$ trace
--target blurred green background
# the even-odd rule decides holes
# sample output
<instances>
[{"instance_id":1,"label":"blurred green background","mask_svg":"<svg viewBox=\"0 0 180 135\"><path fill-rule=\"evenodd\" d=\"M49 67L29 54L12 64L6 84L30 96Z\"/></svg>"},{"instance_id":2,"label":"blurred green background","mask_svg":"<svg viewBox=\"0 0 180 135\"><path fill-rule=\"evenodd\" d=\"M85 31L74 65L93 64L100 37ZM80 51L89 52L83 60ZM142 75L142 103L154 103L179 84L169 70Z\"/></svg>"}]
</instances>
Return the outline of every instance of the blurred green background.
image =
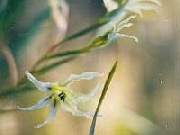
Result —
<instances>
[{"instance_id":1,"label":"blurred green background","mask_svg":"<svg viewBox=\"0 0 180 135\"><path fill-rule=\"evenodd\" d=\"M180 37L180 17L179 0L162 0L162 6L158 15L150 13L145 13L144 18L138 18L134 26L125 32L136 35L139 39L139 43L137 44L130 40L122 39L117 43L112 46L97 50L82 56L51 71L43 75L39 79L50 81L62 80L68 77L72 73L78 73L88 71L108 72L113 62L118 59L118 68L100 112L103 116L98 118L96 130L97 135L180 135ZM67 35L78 31L94 23L100 16L104 15L106 11L104 6L102 0L67 0L70 11L68 14L68 7L64 11L64 17L68 27L59 31L51 13L50 0L0 0L0 91L15 85L18 78L22 78L25 71L30 69L33 65L52 45L56 43L65 36L67 29ZM41 122L46 116L49 111L46 109L30 112L4 111L0 111L0 135L84 135L88 134L89 127L91 120L84 118L75 117L70 114L59 111L55 121L52 122L40 129L35 129L34 125ZM16 105L29 106L33 104L44 95L36 90L14 97L0 99L0 109L7 109L14 108ZM96 33L92 33L75 40L66 43L60 48L62 51L77 48L85 45ZM85 93L89 91L93 87L96 82L87 82L77 83L74 88ZM95 103L92 108L96 108Z\"/></svg>"}]
</instances>

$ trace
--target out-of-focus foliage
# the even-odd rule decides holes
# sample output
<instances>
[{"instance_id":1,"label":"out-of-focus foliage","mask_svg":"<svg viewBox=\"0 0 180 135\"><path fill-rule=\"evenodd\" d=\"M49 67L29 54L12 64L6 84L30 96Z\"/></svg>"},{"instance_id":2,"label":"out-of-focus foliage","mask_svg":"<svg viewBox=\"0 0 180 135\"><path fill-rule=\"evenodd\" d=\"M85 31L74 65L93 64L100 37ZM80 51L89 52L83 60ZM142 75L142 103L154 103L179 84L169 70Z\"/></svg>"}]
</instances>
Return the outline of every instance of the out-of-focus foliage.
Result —
<instances>
[{"instance_id":1,"label":"out-of-focus foliage","mask_svg":"<svg viewBox=\"0 0 180 135\"><path fill-rule=\"evenodd\" d=\"M19 1L11 0L2 0L2 4L3 2L7 2L6 3L3 9L0 14L0 24L1 38L3 37L6 42L6 40L8 41L8 45L12 48L13 53L16 54L17 48L19 48L19 46L24 46L29 39L33 37L36 32L38 32L38 29L40 29L43 22L47 20L50 16L50 8L48 7L39 12L35 17L32 17L35 19L32 19L31 23L22 27L18 25L21 25L21 22L18 21L24 16L27 2L26 0L17 0ZM20 32L24 34L18 34L16 33L20 31ZM22 24L23 26L23 23Z\"/></svg>"}]
</instances>

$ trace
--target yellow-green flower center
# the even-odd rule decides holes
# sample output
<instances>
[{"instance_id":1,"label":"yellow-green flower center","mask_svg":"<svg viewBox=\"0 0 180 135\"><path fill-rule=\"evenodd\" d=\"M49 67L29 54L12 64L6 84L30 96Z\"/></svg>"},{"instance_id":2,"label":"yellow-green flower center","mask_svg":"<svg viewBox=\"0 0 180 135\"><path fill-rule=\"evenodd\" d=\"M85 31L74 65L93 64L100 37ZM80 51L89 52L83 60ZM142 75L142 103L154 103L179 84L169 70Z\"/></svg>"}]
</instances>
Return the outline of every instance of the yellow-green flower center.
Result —
<instances>
[{"instance_id":1,"label":"yellow-green flower center","mask_svg":"<svg viewBox=\"0 0 180 135\"><path fill-rule=\"evenodd\" d=\"M66 96L66 87L58 85L59 84L55 83L53 84L52 85L52 86L50 90L51 90L52 95L52 99L54 99L64 101Z\"/></svg>"}]
</instances>

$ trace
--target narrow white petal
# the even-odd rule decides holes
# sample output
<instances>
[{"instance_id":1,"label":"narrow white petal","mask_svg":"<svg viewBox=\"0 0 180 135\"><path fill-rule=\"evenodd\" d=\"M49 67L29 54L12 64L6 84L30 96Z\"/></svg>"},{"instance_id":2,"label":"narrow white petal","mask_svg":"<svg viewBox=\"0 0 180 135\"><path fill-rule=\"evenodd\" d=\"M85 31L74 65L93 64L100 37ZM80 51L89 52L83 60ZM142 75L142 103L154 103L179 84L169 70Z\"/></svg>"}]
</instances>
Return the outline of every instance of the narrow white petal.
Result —
<instances>
[{"instance_id":1,"label":"narrow white petal","mask_svg":"<svg viewBox=\"0 0 180 135\"><path fill-rule=\"evenodd\" d=\"M113 0L103 0L104 4L108 11L110 11L114 10L118 8L118 3Z\"/></svg>"},{"instance_id":2,"label":"narrow white petal","mask_svg":"<svg viewBox=\"0 0 180 135\"><path fill-rule=\"evenodd\" d=\"M153 10L157 12L158 14L158 7L162 6L161 5L160 1L156 0L129 0L128 3L125 8L127 11L128 12L133 12L139 15L141 16L139 17L143 17L143 15L142 11L144 10L148 11Z\"/></svg>"},{"instance_id":3,"label":"narrow white petal","mask_svg":"<svg viewBox=\"0 0 180 135\"><path fill-rule=\"evenodd\" d=\"M74 116L83 117L89 118L93 117L94 113L88 112L86 112L79 110L77 106L75 105L71 106L65 103L64 102L61 106L64 111L69 112Z\"/></svg>"},{"instance_id":4,"label":"narrow white petal","mask_svg":"<svg viewBox=\"0 0 180 135\"><path fill-rule=\"evenodd\" d=\"M117 25L118 28L123 26L130 22L132 20L136 18L136 17L137 16L133 15L129 17L124 19L125 20L121 20Z\"/></svg>"},{"instance_id":5,"label":"narrow white petal","mask_svg":"<svg viewBox=\"0 0 180 135\"><path fill-rule=\"evenodd\" d=\"M124 24L124 25L117 28L117 32L118 32L124 28L128 28L133 26L135 24L131 23L126 23L128 24Z\"/></svg>"},{"instance_id":6,"label":"narrow white petal","mask_svg":"<svg viewBox=\"0 0 180 135\"><path fill-rule=\"evenodd\" d=\"M125 11L126 9L129 13L130 12L134 13L138 15L142 18L143 16L142 10L138 8L134 7L133 8L129 7L125 8Z\"/></svg>"},{"instance_id":7,"label":"narrow white petal","mask_svg":"<svg viewBox=\"0 0 180 135\"><path fill-rule=\"evenodd\" d=\"M78 97L76 98L78 99L74 99L78 101L76 102L86 102L92 100L97 94L101 89L102 85L100 83L98 84L97 85L90 93L85 95L85 94Z\"/></svg>"},{"instance_id":8,"label":"narrow white petal","mask_svg":"<svg viewBox=\"0 0 180 135\"><path fill-rule=\"evenodd\" d=\"M100 28L98 34L97 32L97 36L100 36L106 34L107 32L112 30L113 26L117 24L119 22L123 20L123 18L129 16L129 13L133 13L137 14L141 17L143 17L143 10L150 11L154 10L154 11L158 12L158 10L161 5L161 4L160 0L128 0L126 4L125 4L123 8L125 9L123 10L119 10L116 15L112 16L111 15L111 20L106 24ZM113 3L111 2L115 0L104 0L105 5L108 5L108 3ZM146 4L145 6L143 5ZM111 11L110 9L109 11Z\"/></svg>"},{"instance_id":9,"label":"narrow white petal","mask_svg":"<svg viewBox=\"0 0 180 135\"><path fill-rule=\"evenodd\" d=\"M85 80L89 80L93 79L97 77L99 77L103 75L102 73L94 72L84 72L80 74L74 74L70 75L70 77L65 81L65 85L69 84L69 86L72 82L76 81Z\"/></svg>"},{"instance_id":10,"label":"narrow white petal","mask_svg":"<svg viewBox=\"0 0 180 135\"><path fill-rule=\"evenodd\" d=\"M161 0L135 0L138 2L142 2L153 3L159 6L161 6L162 5L160 1Z\"/></svg>"},{"instance_id":11,"label":"narrow white petal","mask_svg":"<svg viewBox=\"0 0 180 135\"><path fill-rule=\"evenodd\" d=\"M29 111L43 108L44 107L48 104L49 99L49 95L48 97L46 97L38 101L37 104L34 105L30 107L25 107L27 108L19 107L18 105L17 109L20 110L25 111Z\"/></svg>"},{"instance_id":12,"label":"narrow white petal","mask_svg":"<svg viewBox=\"0 0 180 135\"><path fill-rule=\"evenodd\" d=\"M151 10L157 12L155 13L159 13L159 8L157 8L157 6L153 4L143 3L141 4L142 10Z\"/></svg>"},{"instance_id":13,"label":"narrow white petal","mask_svg":"<svg viewBox=\"0 0 180 135\"><path fill-rule=\"evenodd\" d=\"M39 123L36 127L35 125L35 128L40 128L47 124L49 122L53 120L54 120L54 119L56 115L56 106L53 102L51 105L50 103L50 111L48 116L44 122L40 124Z\"/></svg>"},{"instance_id":14,"label":"narrow white petal","mask_svg":"<svg viewBox=\"0 0 180 135\"><path fill-rule=\"evenodd\" d=\"M133 39L136 43L139 42L137 37L135 36L128 35L124 34L120 34L118 33L119 38L128 38Z\"/></svg>"},{"instance_id":15,"label":"narrow white petal","mask_svg":"<svg viewBox=\"0 0 180 135\"><path fill-rule=\"evenodd\" d=\"M73 116L84 117L88 118L92 118L94 116L95 112L87 112L80 110L76 107L74 107L72 113ZM99 118L101 115L98 115Z\"/></svg>"},{"instance_id":16,"label":"narrow white petal","mask_svg":"<svg viewBox=\"0 0 180 135\"><path fill-rule=\"evenodd\" d=\"M117 41L117 40L119 37L119 33L115 32L111 32L113 33L108 34L108 44L110 44L116 41Z\"/></svg>"},{"instance_id":17,"label":"narrow white petal","mask_svg":"<svg viewBox=\"0 0 180 135\"><path fill-rule=\"evenodd\" d=\"M147 3L141 3L137 5L132 8L144 10L156 10L157 8L157 6L153 4Z\"/></svg>"},{"instance_id":18,"label":"narrow white petal","mask_svg":"<svg viewBox=\"0 0 180 135\"><path fill-rule=\"evenodd\" d=\"M38 90L43 91L43 92L48 91L51 86L51 83L49 82L42 82L37 80L31 73L27 72L26 73L27 79L33 83L36 87Z\"/></svg>"}]
</instances>

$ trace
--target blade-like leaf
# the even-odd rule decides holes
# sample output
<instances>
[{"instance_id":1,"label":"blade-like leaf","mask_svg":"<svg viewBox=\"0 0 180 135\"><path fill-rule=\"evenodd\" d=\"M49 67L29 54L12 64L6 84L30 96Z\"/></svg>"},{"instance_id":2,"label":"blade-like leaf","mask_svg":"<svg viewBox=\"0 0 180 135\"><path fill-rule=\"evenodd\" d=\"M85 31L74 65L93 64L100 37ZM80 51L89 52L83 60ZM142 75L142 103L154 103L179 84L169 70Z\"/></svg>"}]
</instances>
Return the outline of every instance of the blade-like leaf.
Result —
<instances>
[{"instance_id":1,"label":"blade-like leaf","mask_svg":"<svg viewBox=\"0 0 180 135\"><path fill-rule=\"evenodd\" d=\"M89 52L90 51L93 49L100 47L102 47L107 44L108 38L108 32L104 34L104 35L96 37L96 38L92 40L88 46L83 47L83 48L70 51L68 51L61 53L52 54L48 55L44 55L35 65L34 67L35 69L38 65L47 60L60 57L72 55L77 55ZM73 34L66 37L60 42L52 46L52 48L50 48L49 52L53 52L56 48L65 42L72 40L87 34L95 30L96 30L102 26L108 23L114 15L115 16L118 12L118 11L122 9L122 8L125 4L120 0L121 2L121 6L119 6L119 8L107 13L102 17L94 24L88 27L83 29L78 32Z\"/></svg>"},{"instance_id":2,"label":"blade-like leaf","mask_svg":"<svg viewBox=\"0 0 180 135\"><path fill-rule=\"evenodd\" d=\"M109 85L116 70L117 66L117 62L115 62L111 70L108 75L108 77L106 81L101 95L99 99L98 106L97 106L95 114L94 114L92 122L90 128L89 135L94 135L95 134L95 130L97 118L99 110L103 100L104 99L109 87Z\"/></svg>"},{"instance_id":3,"label":"blade-like leaf","mask_svg":"<svg viewBox=\"0 0 180 135\"><path fill-rule=\"evenodd\" d=\"M88 34L88 33L93 31L94 30L98 30L96 29L103 25L107 23L109 21L104 19L102 21L98 21L97 23L90 26L78 32L68 36L63 40L63 42L72 40L81 36Z\"/></svg>"},{"instance_id":4,"label":"blade-like leaf","mask_svg":"<svg viewBox=\"0 0 180 135\"><path fill-rule=\"evenodd\" d=\"M72 50L58 53L50 55L45 56L41 61L38 61L41 63L48 60L56 58L61 58L69 56L76 56L82 54L87 53L91 51L93 49L99 48L105 46L108 42L108 33L102 36L99 36L92 40L88 46L83 47L79 49Z\"/></svg>"},{"instance_id":5,"label":"blade-like leaf","mask_svg":"<svg viewBox=\"0 0 180 135\"><path fill-rule=\"evenodd\" d=\"M107 34L103 36L100 36L91 41L89 45L81 48L82 49L77 49L63 52L50 55L45 56L41 61L38 61L40 62L35 65L39 65L46 61L59 58L59 60L58 61L47 65L43 67L42 68L35 71L32 71L32 72L40 74L47 72L55 68L60 65L68 62L72 60L78 56L82 55L83 54L88 53L93 50L91 49L96 49L102 47L107 44L108 40L108 34ZM37 69L37 66L36 67Z\"/></svg>"},{"instance_id":6,"label":"blade-like leaf","mask_svg":"<svg viewBox=\"0 0 180 135\"><path fill-rule=\"evenodd\" d=\"M61 57L71 56L78 55L84 53L86 53L88 51L85 46L84 48L72 50L59 53L58 53L51 55L46 56L46 58L42 61L50 60L48 59L59 58L57 57L61 58L59 57L63 58Z\"/></svg>"},{"instance_id":7,"label":"blade-like leaf","mask_svg":"<svg viewBox=\"0 0 180 135\"><path fill-rule=\"evenodd\" d=\"M120 2L122 3L119 5L119 8L107 13L102 17L99 19L98 20L95 24L90 25L90 26L79 31L71 35L67 36L60 42L55 45L54 46L52 50L60 45L65 42L78 38L87 34L95 30L96 30L102 26L106 24L110 21L112 17L116 15L120 9L123 9L121 8L125 5L124 2Z\"/></svg>"},{"instance_id":8,"label":"blade-like leaf","mask_svg":"<svg viewBox=\"0 0 180 135\"><path fill-rule=\"evenodd\" d=\"M74 59L76 57L66 57L68 58L61 59L55 62L48 65L44 66L41 68L34 71L30 71L35 74L40 75L49 71L55 68L60 65L64 64Z\"/></svg>"},{"instance_id":9,"label":"blade-like leaf","mask_svg":"<svg viewBox=\"0 0 180 135\"><path fill-rule=\"evenodd\" d=\"M0 99L14 98L15 97L19 94L27 92L35 89L36 88L32 85L33 84L28 81L27 81L25 82L24 82L21 84L15 87L6 89L7 90L2 90L4 91L0 92Z\"/></svg>"}]
</instances>

